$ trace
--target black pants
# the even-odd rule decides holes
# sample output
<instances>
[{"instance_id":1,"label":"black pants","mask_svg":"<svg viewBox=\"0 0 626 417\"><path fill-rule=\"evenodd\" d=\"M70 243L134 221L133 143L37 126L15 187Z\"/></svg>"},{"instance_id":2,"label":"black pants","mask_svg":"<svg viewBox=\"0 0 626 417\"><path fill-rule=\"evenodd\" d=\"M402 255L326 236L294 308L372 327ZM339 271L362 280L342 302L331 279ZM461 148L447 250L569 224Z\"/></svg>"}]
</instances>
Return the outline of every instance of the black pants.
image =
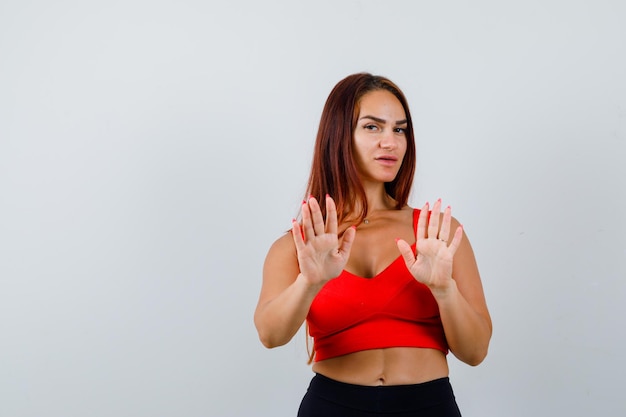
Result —
<instances>
[{"instance_id":1,"label":"black pants","mask_svg":"<svg viewBox=\"0 0 626 417\"><path fill-rule=\"evenodd\" d=\"M407 417L460 417L461 415L456 403L452 388L447 377L419 384L409 385L383 386L365 386L349 384L333 380L317 373L313 378L300 406L298 417L365 417L384 416Z\"/></svg>"}]
</instances>

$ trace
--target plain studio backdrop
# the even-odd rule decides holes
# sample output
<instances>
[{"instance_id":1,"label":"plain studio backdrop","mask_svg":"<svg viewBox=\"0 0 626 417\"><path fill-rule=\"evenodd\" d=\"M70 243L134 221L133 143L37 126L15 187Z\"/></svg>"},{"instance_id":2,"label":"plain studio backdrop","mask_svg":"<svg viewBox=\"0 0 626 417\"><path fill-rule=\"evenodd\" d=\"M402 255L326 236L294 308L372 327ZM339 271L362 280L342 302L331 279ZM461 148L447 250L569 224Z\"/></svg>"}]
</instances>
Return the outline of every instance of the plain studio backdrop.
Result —
<instances>
[{"instance_id":1,"label":"plain studio backdrop","mask_svg":"<svg viewBox=\"0 0 626 417\"><path fill-rule=\"evenodd\" d=\"M468 367L450 355L451 380L465 417L625 416L624 395L626 213L626 3L619 1L297 1L85 1L1 0L0 5L0 417L294 416L311 377L303 332L283 347L268 351L259 343L252 319L259 292L263 260L271 243L289 228L303 197L320 113L330 89L347 74L364 71L388 76L406 92L415 121L418 164L411 202L414 207L441 197L465 227L476 254L495 327L489 355L480 367Z\"/></svg>"}]
</instances>

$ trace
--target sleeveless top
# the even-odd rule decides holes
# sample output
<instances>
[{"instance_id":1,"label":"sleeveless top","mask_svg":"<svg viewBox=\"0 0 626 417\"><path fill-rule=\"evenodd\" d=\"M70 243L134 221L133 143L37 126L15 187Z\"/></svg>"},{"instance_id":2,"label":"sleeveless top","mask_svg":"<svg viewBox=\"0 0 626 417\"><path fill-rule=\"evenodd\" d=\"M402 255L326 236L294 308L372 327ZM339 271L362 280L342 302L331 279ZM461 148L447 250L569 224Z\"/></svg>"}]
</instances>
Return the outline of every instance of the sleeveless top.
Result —
<instances>
[{"instance_id":1,"label":"sleeveless top","mask_svg":"<svg viewBox=\"0 0 626 417\"><path fill-rule=\"evenodd\" d=\"M408 270L401 255L397 257L393 262L377 275L371 278L360 277L345 270L337 277L325 284L313 301L307 316L309 332L314 340L315 362L363 350L394 347L411 347L436 349L448 354L448 347L440 317L438 306L429 288L415 279ZM418 208L413 211L413 227L416 232L419 213ZM415 243L412 247L415 253Z\"/></svg>"}]
</instances>

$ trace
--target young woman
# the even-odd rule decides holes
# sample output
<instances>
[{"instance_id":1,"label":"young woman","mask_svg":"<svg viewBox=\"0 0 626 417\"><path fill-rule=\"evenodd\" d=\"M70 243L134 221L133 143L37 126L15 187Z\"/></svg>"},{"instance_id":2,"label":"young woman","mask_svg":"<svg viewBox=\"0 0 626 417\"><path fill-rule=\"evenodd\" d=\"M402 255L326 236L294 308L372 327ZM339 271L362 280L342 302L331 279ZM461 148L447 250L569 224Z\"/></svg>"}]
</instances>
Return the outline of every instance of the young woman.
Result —
<instances>
[{"instance_id":1,"label":"young woman","mask_svg":"<svg viewBox=\"0 0 626 417\"><path fill-rule=\"evenodd\" d=\"M447 352L451 351L460 361L477 366L486 356L491 335L492 327L473 251L461 225L438 199L431 208L427 202L420 210L407 206L416 162L412 121L407 102L399 88L387 78L364 73L347 76L334 87L325 104L317 137L307 195L302 204L300 221L293 220L291 232L279 238L268 251L263 271L263 283L254 319L261 341L268 348L284 345L292 339L305 320L314 342L312 355L314 375L297 416L447 416L460 416L448 378Z\"/></svg>"}]
</instances>

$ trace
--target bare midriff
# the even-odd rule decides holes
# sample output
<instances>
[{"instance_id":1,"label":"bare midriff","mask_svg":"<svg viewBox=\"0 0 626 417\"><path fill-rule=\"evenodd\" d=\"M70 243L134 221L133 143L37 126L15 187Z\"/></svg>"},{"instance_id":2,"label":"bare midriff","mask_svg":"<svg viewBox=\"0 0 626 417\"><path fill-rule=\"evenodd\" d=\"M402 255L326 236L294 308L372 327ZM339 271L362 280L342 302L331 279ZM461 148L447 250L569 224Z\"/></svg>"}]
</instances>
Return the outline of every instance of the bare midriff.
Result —
<instances>
[{"instance_id":1,"label":"bare midriff","mask_svg":"<svg viewBox=\"0 0 626 417\"><path fill-rule=\"evenodd\" d=\"M407 347L394 347L390 348L366 350L324 360L313 364L313 371L335 380L347 383L367 386L416 384L429 381L448 376L448 366L445 354L439 350Z\"/></svg>"}]
</instances>

